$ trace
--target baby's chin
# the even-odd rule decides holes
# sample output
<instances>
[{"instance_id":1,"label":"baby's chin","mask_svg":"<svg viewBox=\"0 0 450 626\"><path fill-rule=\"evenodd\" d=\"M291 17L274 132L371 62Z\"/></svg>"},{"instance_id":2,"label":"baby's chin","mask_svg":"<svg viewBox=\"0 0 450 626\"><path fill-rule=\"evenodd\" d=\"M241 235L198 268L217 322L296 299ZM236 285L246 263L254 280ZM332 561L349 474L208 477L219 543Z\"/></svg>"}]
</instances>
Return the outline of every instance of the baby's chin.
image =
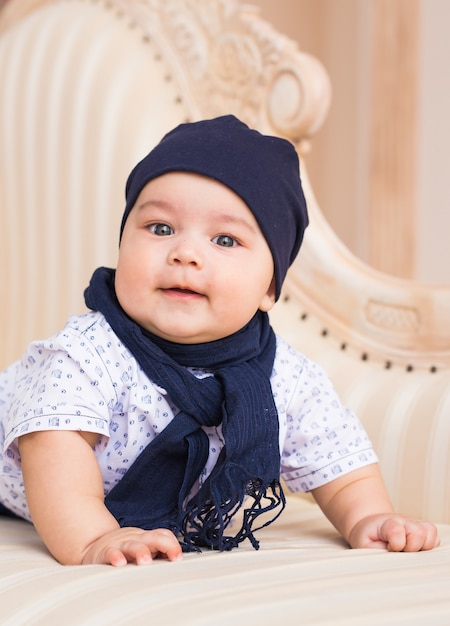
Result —
<instances>
[{"instance_id":1,"label":"baby's chin","mask_svg":"<svg viewBox=\"0 0 450 626\"><path fill-rule=\"evenodd\" d=\"M169 342L187 345L194 345L204 343L211 343L227 337L228 334L220 331L214 332L202 330L197 331L193 330L189 333L185 326L181 332L178 328L163 328L141 323L140 325L151 334L159 338Z\"/></svg>"}]
</instances>

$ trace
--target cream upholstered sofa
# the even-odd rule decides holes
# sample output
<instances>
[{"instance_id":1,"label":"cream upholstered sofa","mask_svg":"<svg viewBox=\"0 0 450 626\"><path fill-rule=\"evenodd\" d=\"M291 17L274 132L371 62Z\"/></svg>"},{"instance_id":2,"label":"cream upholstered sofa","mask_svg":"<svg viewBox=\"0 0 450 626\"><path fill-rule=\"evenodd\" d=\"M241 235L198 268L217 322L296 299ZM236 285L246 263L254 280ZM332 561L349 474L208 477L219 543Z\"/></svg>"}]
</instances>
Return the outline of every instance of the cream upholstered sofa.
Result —
<instances>
[{"instance_id":1,"label":"cream upholstered sofa","mask_svg":"<svg viewBox=\"0 0 450 626\"><path fill-rule=\"evenodd\" d=\"M196 553L175 564L159 561L147 568L95 566L63 567L54 561L29 523L0 518L0 625L87 624L271 624L287 617L303 624L450 624L450 287L431 287L399 280L375 272L354 258L330 230L318 207L303 164L303 177L312 221L299 257L290 271L281 300L271 317L278 332L328 370L344 402L357 411L375 443L389 491L399 511L439 523L442 547L422 554L393 554L378 550L350 550L308 497L291 496L281 520L261 532L261 549L257 552L245 545L230 553ZM329 107L330 85L321 65L263 22L251 7L225 0L11 0L0 13L0 368L17 358L31 339L53 335L70 313L83 311L82 292L94 267L115 264L125 178L132 165L176 123L232 112L264 132L285 136L295 142L302 160Z\"/></svg>"}]
</instances>

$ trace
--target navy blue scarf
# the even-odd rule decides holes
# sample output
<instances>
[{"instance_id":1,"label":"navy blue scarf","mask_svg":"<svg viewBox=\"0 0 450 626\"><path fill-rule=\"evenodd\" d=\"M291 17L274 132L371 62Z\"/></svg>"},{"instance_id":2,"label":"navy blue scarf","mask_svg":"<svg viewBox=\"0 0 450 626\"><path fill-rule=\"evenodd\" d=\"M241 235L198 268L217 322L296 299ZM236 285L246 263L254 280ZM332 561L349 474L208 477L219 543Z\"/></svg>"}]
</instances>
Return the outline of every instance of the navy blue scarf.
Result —
<instances>
[{"instance_id":1,"label":"navy blue scarf","mask_svg":"<svg viewBox=\"0 0 450 626\"><path fill-rule=\"evenodd\" d=\"M146 331L127 316L117 300L114 287L114 270L99 267L94 273L84 295L87 306L102 313L116 334L136 359L149 379L166 390L171 400L180 411L161 433L146 447L121 480L105 498L105 504L121 526L134 526L146 529L168 527L177 535L184 550L196 550L199 546L228 551L248 537L255 549L260 547L252 532L274 521L284 508L285 498L279 481L280 463L278 417L270 385L276 342L267 314L260 312L242 329L233 335L210 343L187 345L168 342ZM209 454L209 440L201 426L216 426L221 424L225 443L215 467L196 495L187 502L187 497L205 465ZM244 510L242 526L234 536L226 536L225 529L248 495L251 499L250 506ZM198 380L186 366L210 370L214 375ZM254 528L254 522L261 514L271 512L270 517Z\"/></svg>"}]
</instances>

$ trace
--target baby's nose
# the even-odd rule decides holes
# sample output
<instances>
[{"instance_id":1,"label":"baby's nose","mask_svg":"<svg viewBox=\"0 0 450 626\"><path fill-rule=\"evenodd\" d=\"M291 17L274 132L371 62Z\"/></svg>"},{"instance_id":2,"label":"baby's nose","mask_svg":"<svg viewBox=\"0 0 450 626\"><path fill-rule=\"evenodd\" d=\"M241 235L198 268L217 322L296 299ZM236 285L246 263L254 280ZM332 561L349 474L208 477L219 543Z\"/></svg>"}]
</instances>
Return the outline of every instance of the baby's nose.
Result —
<instances>
[{"instance_id":1,"label":"baby's nose","mask_svg":"<svg viewBox=\"0 0 450 626\"><path fill-rule=\"evenodd\" d=\"M186 238L184 239L180 239L172 249L169 255L169 263L174 264L192 265L200 268L203 264L203 256L200 250L200 246L192 240Z\"/></svg>"}]
</instances>

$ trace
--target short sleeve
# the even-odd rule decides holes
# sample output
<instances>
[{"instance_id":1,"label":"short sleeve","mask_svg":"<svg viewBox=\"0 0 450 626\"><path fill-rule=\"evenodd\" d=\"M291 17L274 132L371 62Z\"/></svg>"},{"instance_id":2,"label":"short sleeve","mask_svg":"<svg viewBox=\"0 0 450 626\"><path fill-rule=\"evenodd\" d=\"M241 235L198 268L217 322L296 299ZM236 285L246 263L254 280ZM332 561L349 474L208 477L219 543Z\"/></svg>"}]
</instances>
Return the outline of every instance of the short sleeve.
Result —
<instances>
[{"instance_id":1,"label":"short sleeve","mask_svg":"<svg viewBox=\"0 0 450 626\"><path fill-rule=\"evenodd\" d=\"M9 411L5 421L5 449L18 437L26 433L47 430L79 430L95 432L101 435L109 435L108 405L114 402L114 390L101 360L88 342L66 330L51 340L31 345L17 368L16 381Z\"/></svg>"},{"instance_id":2,"label":"short sleeve","mask_svg":"<svg viewBox=\"0 0 450 626\"><path fill-rule=\"evenodd\" d=\"M377 457L373 449L372 444L362 424L355 414L343 405L327 374L319 365L289 348L285 358L285 363L278 366L279 370L278 379L284 370L283 380L287 380L284 401L279 409L280 425L283 434L281 444L281 474L290 491L309 491L353 470L377 462ZM283 388L279 381L278 385Z\"/></svg>"}]
</instances>

